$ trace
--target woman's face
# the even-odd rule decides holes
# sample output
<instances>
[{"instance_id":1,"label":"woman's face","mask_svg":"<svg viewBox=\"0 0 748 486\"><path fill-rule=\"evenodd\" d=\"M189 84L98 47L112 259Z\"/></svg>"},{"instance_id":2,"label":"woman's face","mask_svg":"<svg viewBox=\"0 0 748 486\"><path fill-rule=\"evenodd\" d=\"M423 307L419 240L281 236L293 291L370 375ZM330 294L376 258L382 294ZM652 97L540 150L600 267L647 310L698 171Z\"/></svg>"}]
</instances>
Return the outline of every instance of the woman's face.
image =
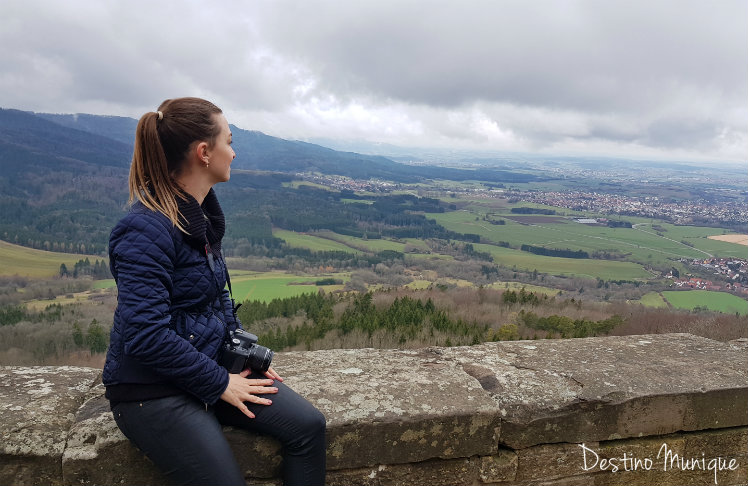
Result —
<instances>
[{"instance_id":1,"label":"woman's face","mask_svg":"<svg viewBox=\"0 0 748 486\"><path fill-rule=\"evenodd\" d=\"M235 157L235 153L231 147L232 137L228 122L223 114L215 115L216 121L221 128L221 130L212 147L207 148L206 154L208 161L207 171L213 182L227 182L230 178L230 165Z\"/></svg>"}]
</instances>

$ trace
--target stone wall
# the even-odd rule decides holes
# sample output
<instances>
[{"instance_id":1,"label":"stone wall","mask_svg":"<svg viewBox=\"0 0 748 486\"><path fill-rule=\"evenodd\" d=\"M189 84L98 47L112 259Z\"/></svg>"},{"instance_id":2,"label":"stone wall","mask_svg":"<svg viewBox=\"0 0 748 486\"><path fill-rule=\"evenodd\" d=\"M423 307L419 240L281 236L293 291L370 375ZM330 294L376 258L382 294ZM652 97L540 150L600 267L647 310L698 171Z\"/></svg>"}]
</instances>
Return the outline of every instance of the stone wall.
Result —
<instances>
[{"instance_id":1,"label":"stone wall","mask_svg":"<svg viewBox=\"0 0 748 486\"><path fill-rule=\"evenodd\" d=\"M732 485L748 483L748 339L724 343L684 334L489 343L468 347L409 350L335 350L276 354L275 365L287 383L324 411L328 422L328 484L339 485ZM163 480L151 464L122 436L110 416L97 369L71 367L0 367L0 484L28 485L33 484L161 484ZM278 444L270 439L227 427L225 431L250 484L278 484L280 461Z\"/></svg>"}]
</instances>

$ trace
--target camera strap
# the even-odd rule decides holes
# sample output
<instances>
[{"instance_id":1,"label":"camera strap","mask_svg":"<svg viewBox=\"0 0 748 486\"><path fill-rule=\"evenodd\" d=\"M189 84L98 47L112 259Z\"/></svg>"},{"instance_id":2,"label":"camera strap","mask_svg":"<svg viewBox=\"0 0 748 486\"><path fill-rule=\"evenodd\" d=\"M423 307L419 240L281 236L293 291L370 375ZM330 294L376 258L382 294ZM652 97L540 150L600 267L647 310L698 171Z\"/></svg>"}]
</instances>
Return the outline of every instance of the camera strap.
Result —
<instances>
[{"instance_id":1,"label":"camera strap","mask_svg":"<svg viewBox=\"0 0 748 486\"><path fill-rule=\"evenodd\" d=\"M229 291L233 310L235 315L242 304L240 303L237 304L234 299L231 284L230 278L227 266L225 259L223 255L222 249L219 256L220 262L223 266L223 269L227 286ZM215 263L213 253L209 244L207 242L205 246L205 251L208 262L210 269L214 272Z\"/></svg>"},{"instance_id":2,"label":"camera strap","mask_svg":"<svg viewBox=\"0 0 748 486\"><path fill-rule=\"evenodd\" d=\"M231 286L231 282L227 266L225 259L221 253L221 258L223 265L226 281L229 291L231 299L232 307L235 314L242 305L242 303L236 303L233 297L232 287Z\"/></svg>"}]
</instances>

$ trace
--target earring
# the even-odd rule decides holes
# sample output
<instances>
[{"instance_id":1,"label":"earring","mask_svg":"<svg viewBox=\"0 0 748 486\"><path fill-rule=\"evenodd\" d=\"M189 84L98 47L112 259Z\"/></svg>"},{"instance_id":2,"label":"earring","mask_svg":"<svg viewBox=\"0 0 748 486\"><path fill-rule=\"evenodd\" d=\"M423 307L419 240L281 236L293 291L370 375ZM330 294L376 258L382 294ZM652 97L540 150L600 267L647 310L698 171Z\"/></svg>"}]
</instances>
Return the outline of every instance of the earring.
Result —
<instances>
[{"instance_id":1,"label":"earring","mask_svg":"<svg viewBox=\"0 0 748 486\"><path fill-rule=\"evenodd\" d=\"M204 158L205 166L207 169L209 166L209 160L208 158Z\"/></svg>"}]
</instances>

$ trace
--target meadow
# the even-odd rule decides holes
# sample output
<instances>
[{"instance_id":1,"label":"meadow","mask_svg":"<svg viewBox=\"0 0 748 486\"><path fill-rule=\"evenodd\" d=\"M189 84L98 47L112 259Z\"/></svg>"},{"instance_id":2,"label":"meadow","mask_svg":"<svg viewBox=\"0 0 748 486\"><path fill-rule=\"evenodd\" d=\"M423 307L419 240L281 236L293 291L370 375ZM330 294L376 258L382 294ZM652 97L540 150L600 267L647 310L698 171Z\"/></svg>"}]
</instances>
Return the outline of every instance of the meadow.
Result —
<instances>
[{"instance_id":1,"label":"meadow","mask_svg":"<svg viewBox=\"0 0 748 486\"><path fill-rule=\"evenodd\" d=\"M317 232L324 237L341 243L347 245L352 248L357 248L365 250L365 251L375 253L388 250L400 252L404 252L405 243L398 242L383 238L379 239L365 239L352 236L338 234L330 231L321 231Z\"/></svg>"},{"instance_id":2,"label":"meadow","mask_svg":"<svg viewBox=\"0 0 748 486\"><path fill-rule=\"evenodd\" d=\"M708 240L708 236L722 233L721 229L680 226L663 223L654 223L666 231L659 231L651 228L651 219L644 223L638 218L622 218L635 224L637 228L611 228L604 226L577 223L572 217L560 217L516 215L507 212L475 209L427 214L440 224L456 232L477 234L495 243L504 241L515 247L525 244L585 251L616 250L624 254L629 254L628 259L643 263L665 263L672 258L702 258L717 254L727 257L738 256L741 247L730 243ZM493 219L504 219L505 225L494 225L482 219L488 212Z\"/></svg>"},{"instance_id":3,"label":"meadow","mask_svg":"<svg viewBox=\"0 0 748 486\"><path fill-rule=\"evenodd\" d=\"M658 292L649 292L641 297L639 301L641 304L647 307L662 308L667 308L668 306L662 295Z\"/></svg>"},{"instance_id":4,"label":"meadow","mask_svg":"<svg viewBox=\"0 0 748 486\"><path fill-rule=\"evenodd\" d=\"M360 253L360 251L350 247L345 244L329 239L304 233L299 233L292 231L274 228L272 234L276 237L284 240L289 246L297 248L305 248L314 251L343 251L351 253Z\"/></svg>"},{"instance_id":5,"label":"meadow","mask_svg":"<svg viewBox=\"0 0 748 486\"><path fill-rule=\"evenodd\" d=\"M343 285L331 285L317 286L313 282L330 277L345 281L350 277L346 274L334 274L327 276L296 276L278 272L255 273L242 271L230 271L234 299L238 302L246 300L256 300L268 302L276 298L290 297L307 293L315 293L322 289L327 292L343 289Z\"/></svg>"},{"instance_id":6,"label":"meadow","mask_svg":"<svg viewBox=\"0 0 748 486\"><path fill-rule=\"evenodd\" d=\"M700 290L689 290L685 291L666 291L662 292L665 299L675 308L687 310L692 310L695 308L708 309L714 311L730 314L738 313L744 315L748 314L748 301L737 296L723 292Z\"/></svg>"},{"instance_id":7,"label":"meadow","mask_svg":"<svg viewBox=\"0 0 748 486\"><path fill-rule=\"evenodd\" d=\"M92 263L97 259L105 259L98 256L53 252L23 247L0 240L0 276L17 276L32 278L49 278L59 275L61 265L65 264L71 272L76 262L88 258Z\"/></svg>"},{"instance_id":8,"label":"meadow","mask_svg":"<svg viewBox=\"0 0 748 486\"><path fill-rule=\"evenodd\" d=\"M495 263L519 270L531 272L535 270L542 273L572 277L599 278L605 280L632 280L652 278L652 274L636 263L628 262L601 260L564 258L544 256L488 244L474 244L475 251L488 252L493 258Z\"/></svg>"}]
</instances>

